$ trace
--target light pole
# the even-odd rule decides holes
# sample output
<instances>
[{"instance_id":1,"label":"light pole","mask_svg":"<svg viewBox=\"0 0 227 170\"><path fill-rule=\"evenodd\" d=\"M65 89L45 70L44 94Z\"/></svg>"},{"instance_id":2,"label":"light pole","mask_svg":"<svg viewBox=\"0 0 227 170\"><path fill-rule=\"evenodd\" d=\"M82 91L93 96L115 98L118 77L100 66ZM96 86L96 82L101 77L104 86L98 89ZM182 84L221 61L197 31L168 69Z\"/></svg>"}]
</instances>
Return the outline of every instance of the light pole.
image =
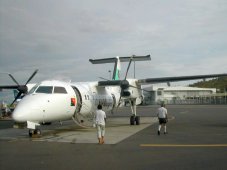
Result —
<instances>
[{"instance_id":1,"label":"light pole","mask_svg":"<svg viewBox=\"0 0 227 170\"><path fill-rule=\"evenodd\" d=\"M225 104L227 104L227 96L226 95L227 87L226 85L224 90L226 91L224 91L225 99Z\"/></svg>"},{"instance_id":2,"label":"light pole","mask_svg":"<svg viewBox=\"0 0 227 170\"><path fill-rule=\"evenodd\" d=\"M135 60L134 62L134 80L135 78Z\"/></svg>"}]
</instances>

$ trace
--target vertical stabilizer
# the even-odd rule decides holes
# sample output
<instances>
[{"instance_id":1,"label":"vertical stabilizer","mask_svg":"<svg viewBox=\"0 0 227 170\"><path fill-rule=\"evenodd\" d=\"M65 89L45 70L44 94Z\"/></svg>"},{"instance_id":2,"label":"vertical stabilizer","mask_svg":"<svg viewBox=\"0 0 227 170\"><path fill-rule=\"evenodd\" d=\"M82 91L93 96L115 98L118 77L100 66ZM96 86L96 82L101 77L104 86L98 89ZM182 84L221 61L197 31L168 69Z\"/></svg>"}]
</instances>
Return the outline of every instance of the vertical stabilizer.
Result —
<instances>
[{"instance_id":1,"label":"vertical stabilizer","mask_svg":"<svg viewBox=\"0 0 227 170\"><path fill-rule=\"evenodd\" d=\"M114 68L112 80L120 80L120 68L121 70L120 64L120 60L118 56L117 55Z\"/></svg>"}]
</instances>

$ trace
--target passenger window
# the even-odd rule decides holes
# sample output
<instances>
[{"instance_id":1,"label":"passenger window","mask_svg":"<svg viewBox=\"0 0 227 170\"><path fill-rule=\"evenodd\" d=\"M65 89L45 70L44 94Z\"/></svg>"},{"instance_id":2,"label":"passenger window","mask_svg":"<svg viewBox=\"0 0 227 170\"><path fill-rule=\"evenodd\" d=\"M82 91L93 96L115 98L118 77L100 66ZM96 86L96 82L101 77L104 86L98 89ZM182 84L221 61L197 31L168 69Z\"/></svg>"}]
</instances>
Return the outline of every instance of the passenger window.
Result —
<instances>
[{"instance_id":1,"label":"passenger window","mask_svg":"<svg viewBox=\"0 0 227 170\"><path fill-rule=\"evenodd\" d=\"M67 92L65 88L63 87L54 87L54 93L56 93L67 94Z\"/></svg>"},{"instance_id":2,"label":"passenger window","mask_svg":"<svg viewBox=\"0 0 227 170\"><path fill-rule=\"evenodd\" d=\"M37 90L36 89L36 93L42 93L51 94L52 92L53 86L39 86Z\"/></svg>"}]
</instances>

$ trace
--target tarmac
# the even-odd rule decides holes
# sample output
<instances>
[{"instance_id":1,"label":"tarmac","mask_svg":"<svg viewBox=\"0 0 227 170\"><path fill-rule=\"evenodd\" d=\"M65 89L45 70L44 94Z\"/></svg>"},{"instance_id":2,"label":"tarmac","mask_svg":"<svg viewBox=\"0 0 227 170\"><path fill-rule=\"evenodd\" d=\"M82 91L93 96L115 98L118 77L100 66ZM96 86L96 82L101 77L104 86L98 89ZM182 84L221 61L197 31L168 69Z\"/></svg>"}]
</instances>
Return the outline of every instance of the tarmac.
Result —
<instances>
[{"instance_id":1,"label":"tarmac","mask_svg":"<svg viewBox=\"0 0 227 170\"><path fill-rule=\"evenodd\" d=\"M138 107L137 112L141 117L141 125L129 125L130 108L126 108L120 109L112 115L108 115L105 139L105 144L101 145L97 144L96 128L83 128L79 127L71 121L63 122L63 126L58 123L42 127L42 136L39 137L29 138L27 129L16 129L12 128L13 122L10 120L4 120L0 121L0 170L9 169L57 169L111 169L160 169L227 169L227 105L169 105L167 107L170 119L167 126L168 134L164 135L163 131L159 137L157 134L157 125L156 110L159 106L148 106Z\"/></svg>"},{"instance_id":2,"label":"tarmac","mask_svg":"<svg viewBox=\"0 0 227 170\"><path fill-rule=\"evenodd\" d=\"M85 128L77 126L73 121L64 121L61 126L60 123L55 123L50 126L41 127L42 135L39 136L35 135L31 138L28 137L28 129L14 129L0 130L0 140L11 142L22 140L27 141L40 141L53 142L76 143L98 143L97 137L96 128L90 127L92 128ZM111 117L107 119L106 131L105 140L106 140L105 144L116 144L125 139L147 127L158 121L156 117L144 117L140 125L136 125L132 126L129 125L129 117Z\"/></svg>"}]
</instances>

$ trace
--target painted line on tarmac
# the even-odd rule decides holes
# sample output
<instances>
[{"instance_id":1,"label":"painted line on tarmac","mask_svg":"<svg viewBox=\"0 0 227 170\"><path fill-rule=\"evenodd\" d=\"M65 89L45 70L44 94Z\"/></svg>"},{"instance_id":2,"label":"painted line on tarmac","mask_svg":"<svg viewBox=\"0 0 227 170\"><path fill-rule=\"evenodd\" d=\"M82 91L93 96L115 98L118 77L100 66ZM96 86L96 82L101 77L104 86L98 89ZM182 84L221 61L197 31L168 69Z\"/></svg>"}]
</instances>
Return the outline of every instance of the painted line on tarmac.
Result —
<instances>
[{"instance_id":1,"label":"painted line on tarmac","mask_svg":"<svg viewBox=\"0 0 227 170\"><path fill-rule=\"evenodd\" d=\"M227 147L227 144L142 144L139 146L144 147Z\"/></svg>"}]
</instances>

